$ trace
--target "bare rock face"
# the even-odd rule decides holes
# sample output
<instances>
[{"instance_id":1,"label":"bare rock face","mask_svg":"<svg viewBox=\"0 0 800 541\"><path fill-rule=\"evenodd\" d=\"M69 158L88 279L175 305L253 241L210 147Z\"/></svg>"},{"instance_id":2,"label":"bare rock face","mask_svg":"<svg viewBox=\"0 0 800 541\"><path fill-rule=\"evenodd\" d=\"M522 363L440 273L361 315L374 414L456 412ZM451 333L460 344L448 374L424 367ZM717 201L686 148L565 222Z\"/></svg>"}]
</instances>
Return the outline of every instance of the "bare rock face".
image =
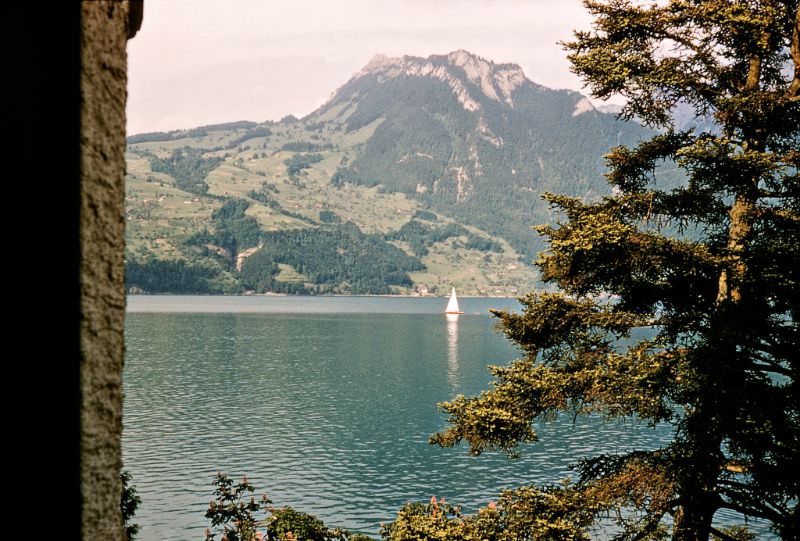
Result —
<instances>
[{"instance_id":1,"label":"bare rock face","mask_svg":"<svg viewBox=\"0 0 800 541\"><path fill-rule=\"evenodd\" d=\"M465 110L473 112L481 108L479 94L496 101L502 101L513 107L512 93L527 80L521 68L514 64L497 64L464 50L458 50L445 55L436 55L426 58L406 56L391 58L381 54L375 55L353 79L369 75L376 75L382 80L403 76L433 77L447 83Z\"/></svg>"}]
</instances>

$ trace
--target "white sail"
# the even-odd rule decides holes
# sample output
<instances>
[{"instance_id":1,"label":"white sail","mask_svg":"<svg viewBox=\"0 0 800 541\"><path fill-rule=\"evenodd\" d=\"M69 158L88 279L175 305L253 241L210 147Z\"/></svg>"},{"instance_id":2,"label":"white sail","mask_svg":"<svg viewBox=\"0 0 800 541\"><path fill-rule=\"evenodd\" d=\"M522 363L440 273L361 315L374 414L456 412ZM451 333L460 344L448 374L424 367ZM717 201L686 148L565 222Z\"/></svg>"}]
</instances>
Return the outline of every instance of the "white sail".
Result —
<instances>
[{"instance_id":1,"label":"white sail","mask_svg":"<svg viewBox=\"0 0 800 541\"><path fill-rule=\"evenodd\" d=\"M456 295L455 288L452 288L450 298L445 310L445 314L457 314L461 313Z\"/></svg>"}]
</instances>

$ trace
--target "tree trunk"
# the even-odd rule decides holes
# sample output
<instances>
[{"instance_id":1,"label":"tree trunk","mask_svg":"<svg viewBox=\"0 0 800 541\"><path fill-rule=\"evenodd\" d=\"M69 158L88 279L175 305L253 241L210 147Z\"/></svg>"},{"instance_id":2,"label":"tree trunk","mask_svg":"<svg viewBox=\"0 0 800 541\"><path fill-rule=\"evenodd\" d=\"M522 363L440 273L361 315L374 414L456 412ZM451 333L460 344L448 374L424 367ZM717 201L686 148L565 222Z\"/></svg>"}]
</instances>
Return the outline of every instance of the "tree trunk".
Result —
<instances>
[{"instance_id":1,"label":"tree trunk","mask_svg":"<svg viewBox=\"0 0 800 541\"><path fill-rule=\"evenodd\" d=\"M719 475L725 459L721 450L722 441L715 419L718 415L723 415L727 404L720 404L713 396L698 397L695 405L686 422L687 439L686 443L687 455L680 458L683 465L679 473L680 504L673 523L673 541L708 541L711 534L712 521L721 501L716 490ZM720 273L716 303L717 310L725 311L742 302L742 287L747 271L747 265L744 257L756 214L756 205L758 190L758 179L753 179L751 183L740 186L729 212L728 240L724 267ZM709 356L696 361L696 369L709 381L714 381L716 370L721 370L735 355L735 345L724 339L725 329L720 328L709 336ZM759 87L762 65L761 58L750 58L745 90L756 91ZM746 154L750 150L763 150L763 144L745 128L745 138L742 144L742 152ZM719 336L718 343L714 346L715 336ZM718 326L726 324L723 317Z\"/></svg>"},{"instance_id":2,"label":"tree trunk","mask_svg":"<svg viewBox=\"0 0 800 541\"><path fill-rule=\"evenodd\" d=\"M716 489L719 474L723 465L724 457L721 451L722 440L714 420L717 415L723 415L727 405L718 403L714 397L698 397L697 402L686 423L687 439L686 443L687 455L681 458L683 465L679 471L680 503L673 523L673 541L708 541L711 534L712 521L720 502ZM758 179L752 179L751 183L739 186L735 199L729 211L728 241L724 267L720 273L716 303L717 310L725 311L742 302L742 287L747 271L747 265L744 257L756 214L756 205L758 194ZM714 380L716 370L722 369L735 355L735 345L724 339L725 329L719 329L718 333L712 330L709 347L710 356L697 361L696 369L710 381ZM756 91L759 87L762 68L761 58L753 57L750 61L745 86L745 91ZM746 153L750 150L763 150L763 143L754 135L757 131L745 126L741 152ZM715 336L720 336L718 342L714 348ZM725 325L724 317L717 325Z\"/></svg>"},{"instance_id":3,"label":"tree trunk","mask_svg":"<svg viewBox=\"0 0 800 541\"><path fill-rule=\"evenodd\" d=\"M724 457L720 449L722 443L715 416L708 412L717 410L721 406L713 398L708 401L701 400L694 412L690 413L686 425L687 439L684 446L685 452L677 464L678 475L679 506L673 521L673 541L708 541L714 515L718 508L720 501L716 489L719 474L722 468Z\"/></svg>"},{"instance_id":4,"label":"tree trunk","mask_svg":"<svg viewBox=\"0 0 800 541\"><path fill-rule=\"evenodd\" d=\"M739 187L735 200L729 212L730 222L728 232L727 256L728 262L727 268L723 269L720 276L717 299L717 305L729 301L737 303L741 300L741 284L746 272L746 265L742 257L746 247L747 239L752 229L753 222L756 212L756 203L758 188L758 180L754 178L751 184ZM758 57L752 57L749 62L749 68L745 85L745 91L752 92L759 90L762 67L762 60ZM762 151L764 146L755 135L752 126L743 129L745 137L741 147L743 153L753 150Z\"/></svg>"},{"instance_id":5,"label":"tree trunk","mask_svg":"<svg viewBox=\"0 0 800 541\"><path fill-rule=\"evenodd\" d=\"M742 257L751 228L756 209L754 200L746 194L739 194L729 212L730 220L728 245L728 266L721 271L718 288L717 305L727 301L738 303L741 299L741 284L746 272L746 265Z\"/></svg>"},{"instance_id":6,"label":"tree trunk","mask_svg":"<svg viewBox=\"0 0 800 541\"><path fill-rule=\"evenodd\" d=\"M714 493L709 491L707 486L686 487L679 507L674 516L672 541L708 541L710 536L713 518L718 506L718 500ZM715 483L718 470L713 474ZM697 485L705 484L698 479Z\"/></svg>"}]
</instances>

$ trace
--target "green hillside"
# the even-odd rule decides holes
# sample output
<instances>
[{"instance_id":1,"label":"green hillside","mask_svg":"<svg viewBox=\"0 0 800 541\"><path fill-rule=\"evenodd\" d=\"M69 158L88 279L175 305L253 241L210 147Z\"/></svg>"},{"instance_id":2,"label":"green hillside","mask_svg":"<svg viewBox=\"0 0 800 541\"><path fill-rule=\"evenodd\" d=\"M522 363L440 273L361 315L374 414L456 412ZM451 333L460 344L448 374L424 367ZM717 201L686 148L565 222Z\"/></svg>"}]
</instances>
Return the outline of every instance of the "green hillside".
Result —
<instances>
[{"instance_id":1,"label":"green hillside","mask_svg":"<svg viewBox=\"0 0 800 541\"><path fill-rule=\"evenodd\" d=\"M345 183L335 185L330 181L339 165L357 152L375 126L346 134L308 128L305 122L269 125L272 134L229 145L247 133L247 128L210 130L206 133L150 134L150 138L130 138L127 155L127 281L129 290L153 293L243 293L247 291L288 293L411 294L420 286L434 294L455 285L463 295L508 295L532 286L536 278L507 242L471 227L467 229L448 217L424 211L423 204L399 193ZM408 241L399 233L416 223L424 223L432 235Z\"/></svg>"},{"instance_id":2,"label":"green hillside","mask_svg":"<svg viewBox=\"0 0 800 541\"><path fill-rule=\"evenodd\" d=\"M540 245L531 226L554 219L539 197L544 190L592 197L605 192L601 154L613 143L630 143L644 134L644 129L584 106L575 92L547 90L523 78L517 66L494 64L461 51L448 56L375 60L341 88L327 104L305 118L262 123L243 121L166 133L137 134L127 138L127 284L130 291L154 293L232 293L381 294L444 293L454 285L462 295L515 295L536 287L536 277L530 263Z\"/></svg>"}]
</instances>

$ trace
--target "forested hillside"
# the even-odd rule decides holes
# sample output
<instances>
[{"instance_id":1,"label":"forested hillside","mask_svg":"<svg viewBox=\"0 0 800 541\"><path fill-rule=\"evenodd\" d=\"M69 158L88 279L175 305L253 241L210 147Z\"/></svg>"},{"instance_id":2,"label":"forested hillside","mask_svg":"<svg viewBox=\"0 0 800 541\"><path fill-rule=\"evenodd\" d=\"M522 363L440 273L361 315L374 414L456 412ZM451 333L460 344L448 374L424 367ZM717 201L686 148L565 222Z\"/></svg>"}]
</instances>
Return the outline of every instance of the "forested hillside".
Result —
<instances>
[{"instance_id":1,"label":"forested hillside","mask_svg":"<svg viewBox=\"0 0 800 541\"><path fill-rule=\"evenodd\" d=\"M540 195L547 190L594 198L605 192L602 155L611 145L636 141L648 132L595 109L576 92L550 90L528 81L517 66L495 64L460 50L447 56L387 58L377 57L336 92L330 101L305 118L259 123L242 121L181 131L132 135L128 138L127 219L127 283L130 291L156 293L232 293L379 294L442 293L454 285L464 295L515 295L536 286L531 263L541 245L531 227L554 219Z\"/></svg>"}]
</instances>

